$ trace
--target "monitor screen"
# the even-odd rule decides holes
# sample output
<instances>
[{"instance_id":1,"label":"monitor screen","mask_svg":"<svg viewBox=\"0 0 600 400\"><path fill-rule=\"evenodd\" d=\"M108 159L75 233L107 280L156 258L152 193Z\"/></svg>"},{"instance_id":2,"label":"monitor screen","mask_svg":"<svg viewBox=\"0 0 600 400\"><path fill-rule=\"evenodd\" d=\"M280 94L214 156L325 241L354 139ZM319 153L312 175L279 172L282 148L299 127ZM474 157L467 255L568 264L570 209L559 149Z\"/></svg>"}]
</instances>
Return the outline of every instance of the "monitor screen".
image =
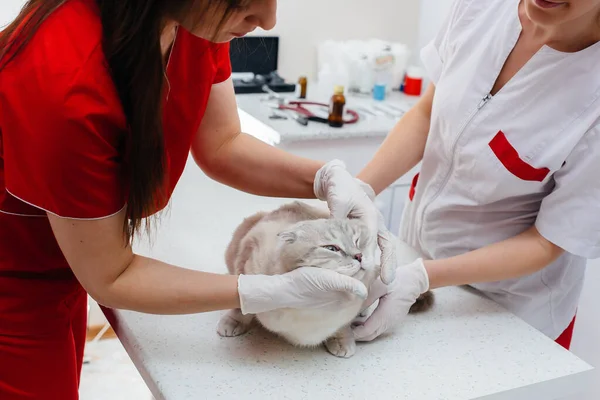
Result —
<instances>
[{"instance_id":1,"label":"monitor screen","mask_svg":"<svg viewBox=\"0 0 600 400\"><path fill-rule=\"evenodd\" d=\"M278 53L279 37L254 36L233 39L230 44L230 56L233 73L250 72L255 74L266 75L278 69Z\"/></svg>"}]
</instances>

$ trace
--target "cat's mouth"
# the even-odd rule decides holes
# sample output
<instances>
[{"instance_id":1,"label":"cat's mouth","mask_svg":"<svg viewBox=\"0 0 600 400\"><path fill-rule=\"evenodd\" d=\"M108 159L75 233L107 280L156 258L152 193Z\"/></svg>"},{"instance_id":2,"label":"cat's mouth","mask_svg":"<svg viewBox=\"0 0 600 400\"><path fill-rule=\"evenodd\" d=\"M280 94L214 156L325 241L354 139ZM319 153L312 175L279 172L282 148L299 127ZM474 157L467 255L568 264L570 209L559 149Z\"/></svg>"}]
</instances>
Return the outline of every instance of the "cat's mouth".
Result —
<instances>
[{"instance_id":1,"label":"cat's mouth","mask_svg":"<svg viewBox=\"0 0 600 400\"><path fill-rule=\"evenodd\" d=\"M349 265L341 268L337 270L338 273L352 277L353 277L358 274L362 271L364 272L365 270L362 264L357 264L359 265Z\"/></svg>"}]
</instances>

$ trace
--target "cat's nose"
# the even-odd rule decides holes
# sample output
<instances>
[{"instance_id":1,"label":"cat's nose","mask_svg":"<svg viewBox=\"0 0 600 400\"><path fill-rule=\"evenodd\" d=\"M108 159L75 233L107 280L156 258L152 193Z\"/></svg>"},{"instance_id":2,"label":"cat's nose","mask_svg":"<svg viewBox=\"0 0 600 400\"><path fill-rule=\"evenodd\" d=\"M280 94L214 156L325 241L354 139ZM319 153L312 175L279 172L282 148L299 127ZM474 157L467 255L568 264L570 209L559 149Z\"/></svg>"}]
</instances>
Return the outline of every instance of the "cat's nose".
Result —
<instances>
[{"instance_id":1,"label":"cat's nose","mask_svg":"<svg viewBox=\"0 0 600 400\"><path fill-rule=\"evenodd\" d=\"M355 259L360 262L362 261L362 255L363 254L359 253L355 255L354 254L354 259Z\"/></svg>"}]
</instances>

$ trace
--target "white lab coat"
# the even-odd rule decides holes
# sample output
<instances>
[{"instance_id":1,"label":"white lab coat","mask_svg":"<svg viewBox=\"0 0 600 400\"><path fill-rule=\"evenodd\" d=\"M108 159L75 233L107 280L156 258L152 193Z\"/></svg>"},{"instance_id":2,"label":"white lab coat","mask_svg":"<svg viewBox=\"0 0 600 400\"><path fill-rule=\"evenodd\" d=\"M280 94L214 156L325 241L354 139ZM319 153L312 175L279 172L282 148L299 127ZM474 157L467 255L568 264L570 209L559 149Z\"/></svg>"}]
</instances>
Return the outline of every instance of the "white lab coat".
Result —
<instances>
[{"instance_id":1,"label":"white lab coat","mask_svg":"<svg viewBox=\"0 0 600 400\"><path fill-rule=\"evenodd\" d=\"M521 28L518 13L519 0L457 0L438 36L422 50L421 56L430 78L436 87L430 130L413 199L407 202L400 231L401 238L431 258L444 258L473 250L514 236L534 225L546 239L567 250L556 262L534 274L520 279L472 285L555 340L568 326L575 314L583 283L586 259L600 257L600 71L600 42L577 53L564 53L545 46L492 98L489 93L506 59L517 41Z\"/></svg>"}]
</instances>

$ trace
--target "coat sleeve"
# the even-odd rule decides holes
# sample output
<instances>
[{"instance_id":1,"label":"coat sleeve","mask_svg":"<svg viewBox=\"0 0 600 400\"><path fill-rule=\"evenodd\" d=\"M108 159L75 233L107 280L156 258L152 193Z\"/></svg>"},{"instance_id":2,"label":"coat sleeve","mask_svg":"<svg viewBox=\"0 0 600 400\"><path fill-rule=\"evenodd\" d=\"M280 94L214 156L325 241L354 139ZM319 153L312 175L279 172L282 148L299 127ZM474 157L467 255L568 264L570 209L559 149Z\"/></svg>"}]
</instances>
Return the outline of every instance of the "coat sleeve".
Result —
<instances>
[{"instance_id":1,"label":"coat sleeve","mask_svg":"<svg viewBox=\"0 0 600 400\"><path fill-rule=\"evenodd\" d=\"M552 192L543 199L535 225L541 235L554 244L573 254L590 259L600 257L600 124L586 133L569 156L562 168L554 174L555 186Z\"/></svg>"}]
</instances>

